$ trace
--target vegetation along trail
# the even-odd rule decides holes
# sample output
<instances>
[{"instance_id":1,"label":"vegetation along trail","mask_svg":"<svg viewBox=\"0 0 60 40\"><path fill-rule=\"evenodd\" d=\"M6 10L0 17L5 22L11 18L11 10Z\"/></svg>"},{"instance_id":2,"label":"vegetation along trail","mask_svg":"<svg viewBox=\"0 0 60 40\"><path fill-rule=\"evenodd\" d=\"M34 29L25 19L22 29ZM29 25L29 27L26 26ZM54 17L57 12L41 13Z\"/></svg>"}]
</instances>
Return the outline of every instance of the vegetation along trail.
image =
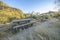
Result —
<instances>
[{"instance_id":1,"label":"vegetation along trail","mask_svg":"<svg viewBox=\"0 0 60 40\"><path fill-rule=\"evenodd\" d=\"M60 27L59 29L60 24L60 20L54 18L50 19L47 19L49 20L41 24L36 24L36 26L30 28L18 33L15 35L9 38L9 40L60 40Z\"/></svg>"}]
</instances>

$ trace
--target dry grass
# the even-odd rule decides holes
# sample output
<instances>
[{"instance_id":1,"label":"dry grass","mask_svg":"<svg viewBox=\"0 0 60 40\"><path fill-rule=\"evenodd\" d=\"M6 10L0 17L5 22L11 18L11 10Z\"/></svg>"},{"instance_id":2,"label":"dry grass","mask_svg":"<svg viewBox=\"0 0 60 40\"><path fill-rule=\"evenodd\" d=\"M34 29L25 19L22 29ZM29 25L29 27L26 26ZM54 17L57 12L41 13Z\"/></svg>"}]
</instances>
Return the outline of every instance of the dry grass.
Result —
<instances>
[{"instance_id":1,"label":"dry grass","mask_svg":"<svg viewBox=\"0 0 60 40\"><path fill-rule=\"evenodd\" d=\"M60 25L60 21L58 19L52 18L54 19L49 19L49 20L41 24L42 25L39 24L35 27L33 27L22 32L15 35L10 38L10 40L60 40L60 28L58 28ZM59 26L58 27L58 25L59 25Z\"/></svg>"},{"instance_id":2,"label":"dry grass","mask_svg":"<svg viewBox=\"0 0 60 40\"><path fill-rule=\"evenodd\" d=\"M32 27L25 30L21 32L16 34L8 39L11 40L60 40L60 20L56 19L57 18L54 18L50 19L47 21L41 24L41 23L36 25L35 27Z\"/></svg>"}]
</instances>

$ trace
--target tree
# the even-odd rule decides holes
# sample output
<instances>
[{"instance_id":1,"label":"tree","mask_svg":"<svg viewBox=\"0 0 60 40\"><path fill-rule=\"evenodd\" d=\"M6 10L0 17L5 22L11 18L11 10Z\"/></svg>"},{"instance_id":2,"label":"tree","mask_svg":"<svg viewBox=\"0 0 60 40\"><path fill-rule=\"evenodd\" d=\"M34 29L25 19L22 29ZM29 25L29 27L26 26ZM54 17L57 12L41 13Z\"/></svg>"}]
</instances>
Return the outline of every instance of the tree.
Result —
<instances>
[{"instance_id":1,"label":"tree","mask_svg":"<svg viewBox=\"0 0 60 40\"><path fill-rule=\"evenodd\" d=\"M58 11L60 11L60 0L55 0L55 3L57 6Z\"/></svg>"}]
</instances>

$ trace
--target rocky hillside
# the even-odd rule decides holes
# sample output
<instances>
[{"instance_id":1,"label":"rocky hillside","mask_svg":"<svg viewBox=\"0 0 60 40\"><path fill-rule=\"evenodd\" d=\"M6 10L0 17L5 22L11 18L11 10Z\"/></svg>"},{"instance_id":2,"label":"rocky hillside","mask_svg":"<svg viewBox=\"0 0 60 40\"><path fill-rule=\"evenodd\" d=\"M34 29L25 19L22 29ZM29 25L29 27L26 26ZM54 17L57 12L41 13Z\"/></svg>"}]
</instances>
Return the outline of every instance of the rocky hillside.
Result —
<instances>
[{"instance_id":1,"label":"rocky hillside","mask_svg":"<svg viewBox=\"0 0 60 40\"><path fill-rule=\"evenodd\" d=\"M25 16L21 10L16 8L11 7L8 5L0 1L0 24L3 23L1 24L9 22L14 19L26 18L25 17Z\"/></svg>"}]
</instances>

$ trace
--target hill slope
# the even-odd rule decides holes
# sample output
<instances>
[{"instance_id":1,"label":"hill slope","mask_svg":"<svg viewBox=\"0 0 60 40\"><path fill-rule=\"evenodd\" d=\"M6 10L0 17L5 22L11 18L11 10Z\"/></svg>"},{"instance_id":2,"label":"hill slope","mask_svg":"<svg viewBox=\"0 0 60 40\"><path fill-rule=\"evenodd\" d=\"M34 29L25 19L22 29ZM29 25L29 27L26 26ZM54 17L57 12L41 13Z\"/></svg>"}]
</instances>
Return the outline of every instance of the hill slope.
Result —
<instances>
[{"instance_id":1,"label":"hill slope","mask_svg":"<svg viewBox=\"0 0 60 40\"><path fill-rule=\"evenodd\" d=\"M5 23L9 22L14 19L26 18L25 17L25 16L21 10L19 9L18 9L11 7L4 3L0 1L0 23Z\"/></svg>"}]
</instances>

